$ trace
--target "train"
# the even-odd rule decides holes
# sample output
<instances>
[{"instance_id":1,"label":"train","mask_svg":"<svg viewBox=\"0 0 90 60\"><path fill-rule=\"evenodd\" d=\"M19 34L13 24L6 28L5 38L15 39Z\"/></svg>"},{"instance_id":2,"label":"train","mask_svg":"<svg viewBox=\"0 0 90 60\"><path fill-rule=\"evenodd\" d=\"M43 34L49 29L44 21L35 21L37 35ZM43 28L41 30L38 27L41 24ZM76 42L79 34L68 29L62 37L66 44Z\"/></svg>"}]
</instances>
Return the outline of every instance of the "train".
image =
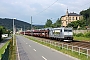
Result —
<instances>
[{"instance_id":1,"label":"train","mask_svg":"<svg viewBox=\"0 0 90 60\"><path fill-rule=\"evenodd\" d=\"M35 29L27 31L20 32L22 33L20 34L26 35L38 37L44 38L48 38L53 40L54 39L61 41L73 41L73 28L71 27L61 27L57 28L47 28L39 29Z\"/></svg>"}]
</instances>

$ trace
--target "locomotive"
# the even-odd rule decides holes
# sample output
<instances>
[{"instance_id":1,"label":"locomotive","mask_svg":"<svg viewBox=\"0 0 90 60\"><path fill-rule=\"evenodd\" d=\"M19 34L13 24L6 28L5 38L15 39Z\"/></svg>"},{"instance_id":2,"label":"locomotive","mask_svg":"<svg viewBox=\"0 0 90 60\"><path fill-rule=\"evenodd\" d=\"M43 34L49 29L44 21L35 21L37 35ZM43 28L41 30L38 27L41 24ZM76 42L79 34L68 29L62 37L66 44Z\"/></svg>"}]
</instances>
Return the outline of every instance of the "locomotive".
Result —
<instances>
[{"instance_id":1,"label":"locomotive","mask_svg":"<svg viewBox=\"0 0 90 60\"><path fill-rule=\"evenodd\" d=\"M69 27L60 27L58 28L48 28L38 29L26 31L21 32L21 34L25 34L26 35L40 37L47 38L54 39L62 41L73 41L73 30L72 32L73 28Z\"/></svg>"}]
</instances>

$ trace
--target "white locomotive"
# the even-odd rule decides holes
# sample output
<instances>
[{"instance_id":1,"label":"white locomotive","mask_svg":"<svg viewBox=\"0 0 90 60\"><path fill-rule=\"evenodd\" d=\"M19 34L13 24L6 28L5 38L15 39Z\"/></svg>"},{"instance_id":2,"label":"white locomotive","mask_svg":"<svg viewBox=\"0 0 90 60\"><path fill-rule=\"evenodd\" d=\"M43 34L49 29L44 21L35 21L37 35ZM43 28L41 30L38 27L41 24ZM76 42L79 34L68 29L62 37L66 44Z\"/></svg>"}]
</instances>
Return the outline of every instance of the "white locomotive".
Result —
<instances>
[{"instance_id":1,"label":"white locomotive","mask_svg":"<svg viewBox=\"0 0 90 60\"><path fill-rule=\"evenodd\" d=\"M49 29L49 36L51 39L55 39L63 41L73 41L73 35L72 28L71 27L67 28L65 27L61 27L59 28L53 28Z\"/></svg>"}]
</instances>

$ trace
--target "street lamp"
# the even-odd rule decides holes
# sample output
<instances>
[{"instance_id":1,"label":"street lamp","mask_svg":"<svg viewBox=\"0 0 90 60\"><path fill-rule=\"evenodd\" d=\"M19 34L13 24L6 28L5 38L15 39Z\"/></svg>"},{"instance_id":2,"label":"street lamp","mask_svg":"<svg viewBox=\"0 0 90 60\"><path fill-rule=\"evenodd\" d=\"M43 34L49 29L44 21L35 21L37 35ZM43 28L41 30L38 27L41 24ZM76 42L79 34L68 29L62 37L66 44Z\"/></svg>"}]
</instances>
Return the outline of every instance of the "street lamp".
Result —
<instances>
[{"instance_id":1,"label":"street lamp","mask_svg":"<svg viewBox=\"0 0 90 60\"><path fill-rule=\"evenodd\" d=\"M15 32L14 25L14 20L17 18L13 18L13 47L14 45L14 36Z\"/></svg>"}]
</instances>

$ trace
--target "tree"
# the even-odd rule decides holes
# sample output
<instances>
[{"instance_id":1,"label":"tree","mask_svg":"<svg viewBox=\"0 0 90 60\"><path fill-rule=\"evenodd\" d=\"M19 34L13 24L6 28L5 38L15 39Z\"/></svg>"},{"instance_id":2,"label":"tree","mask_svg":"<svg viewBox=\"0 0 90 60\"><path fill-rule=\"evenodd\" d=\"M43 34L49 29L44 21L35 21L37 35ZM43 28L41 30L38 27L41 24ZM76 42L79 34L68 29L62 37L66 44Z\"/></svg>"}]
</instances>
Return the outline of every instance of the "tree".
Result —
<instances>
[{"instance_id":1,"label":"tree","mask_svg":"<svg viewBox=\"0 0 90 60\"><path fill-rule=\"evenodd\" d=\"M2 40L1 37L2 39L2 35L3 31L2 33L3 29L2 31L3 27L1 25L0 27L0 42Z\"/></svg>"},{"instance_id":2,"label":"tree","mask_svg":"<svg viewBox=\"0 0 90 60\"><path fill-rule=\"evenodd\" d=\"M52 23L53 22L49 19L47 19L47 21L45 25L45 28L50 27L51 27Z\"/></svg>"},{"instance_id":3,"label":"tree","mask_svg":"<svg viewBox=\"0 0 90 60\"><path fill-rule=\"evenodd\" d=\"M61 19L58 18L56 22L56 27L60 27L61 25Z\"/></svg>"},{"instance_id":4,"label":"tree","mask_svg":"<svg viewBox=\"0 0 90 60\"><path fill-rule=\"evenodd\" d=\"M77 29L79 25L80 28L78 29L85 29L85 24L86 24L85 20L76 20L78 21L74 21L68 24L67 26L70 27L74 27L72 28Z\"/></svg>"},{"instance_id":5,"label":"tree","mask_svg":"<svg viewBox=\"0 0 90 60\"><path fill-rule=\"evenodd\" d=\"M50 26L54 28L55 27L61 27L61 19L58 18L55 23Z\"/></svg>"},{"instance_id":6,"label":"tree","mask_svg":"<svg viewBox=\"0 0 90 60\"><path fill-rule=\"evenodd\" d=\"M55 23L52 24L52 21L49 19L47 19L47 21L45 25L45 28L50 27L54 27L52 28L56 27L60 27L61 25L61 19L58 18Z\"/></svg>"},{"instance_id":7,"label":"tree","mask_svg":"<svg viewBox=\"0 0 90 60\"><path fill-rule=\"evenodd\" d=\"M2 34L9 34L11 32L7 30L6 29L6 28L2 26L0 26L0 42L2 40L1 37L2 39Z\"/></svg>"},{"instance_id":8,"label":"tree","mask_svg":"<svg viewBox=\"0 0 90 60\"><path fill-rule=\"evenodd\" d=\"M90 7L89 9L81 11L80 14L83 15L84 19L86 22L86 26L90 26Z\"/></svg>"}]
</instances>

